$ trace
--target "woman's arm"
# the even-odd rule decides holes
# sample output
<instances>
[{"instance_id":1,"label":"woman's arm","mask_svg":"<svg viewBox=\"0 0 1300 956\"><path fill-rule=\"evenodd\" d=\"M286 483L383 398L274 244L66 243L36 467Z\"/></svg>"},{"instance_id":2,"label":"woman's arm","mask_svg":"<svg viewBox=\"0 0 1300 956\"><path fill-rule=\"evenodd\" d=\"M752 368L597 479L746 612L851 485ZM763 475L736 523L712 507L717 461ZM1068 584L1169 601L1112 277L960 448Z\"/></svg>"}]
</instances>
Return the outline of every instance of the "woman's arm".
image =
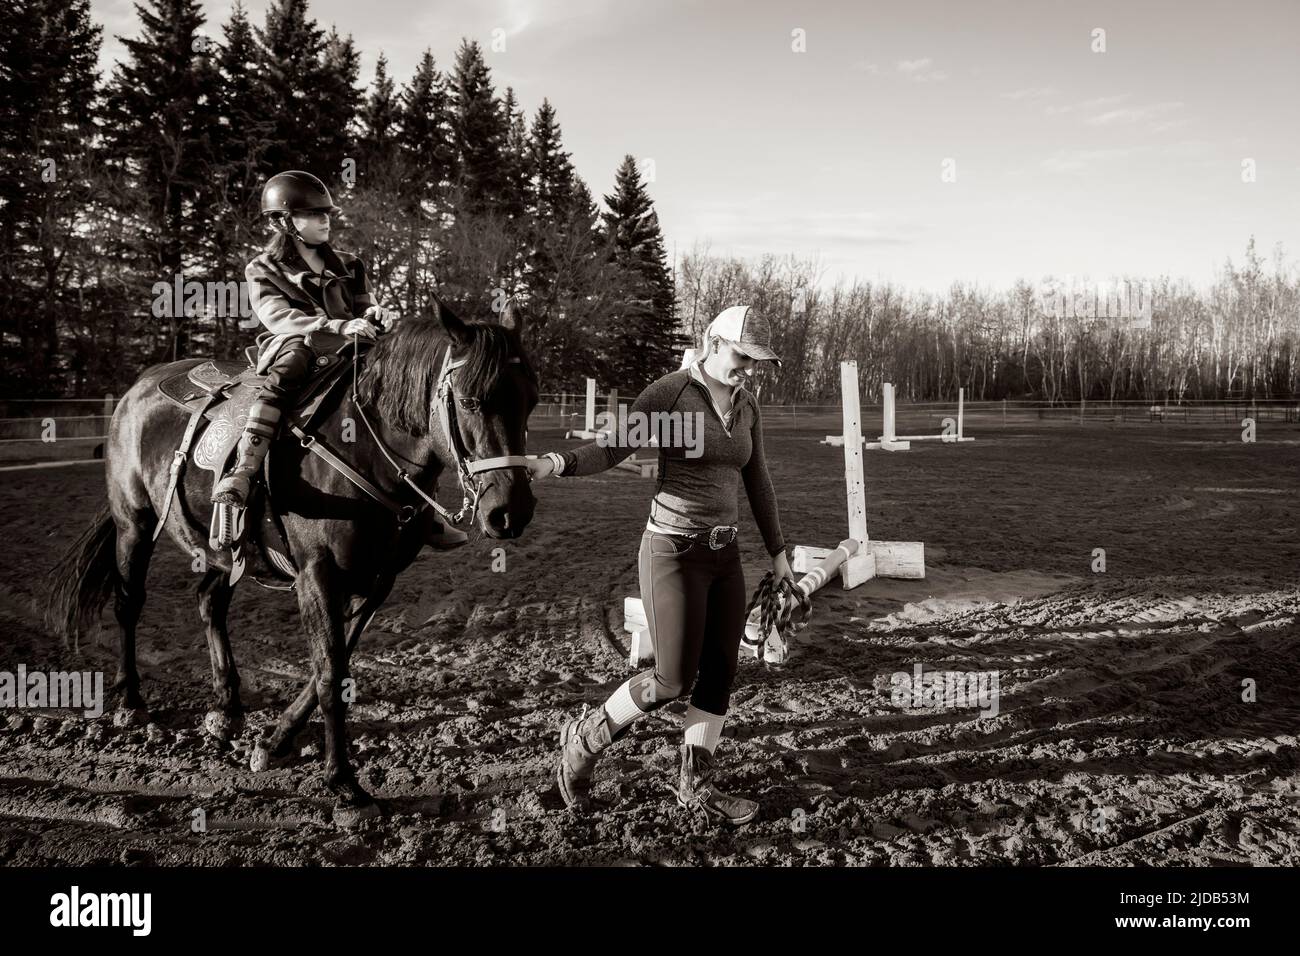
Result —
<instances>
[{"instance_id":1,"label":"woman's arm","mask_svg":"<svg viewBox=\"0 0 1300 956\"><path fill-rule=\"evenodd\" d=\"M329 319L322 315L309 314L294 306L273 280L267 268L261 261L255 259L246 266L246 276L250 289L250 302L259 319L266 328L277 334L304 334L321 329L341 335L347 319Z\"/></svg>"},{"instance_id":2,"label":"woman's arm","mask_svg":"<svg viewBox=\"0 0 1300 956\"><path fill-rule=\"evenodd\" d=\"M757 401L750 396L749 400L755 410L751 430L752 451L748 463L740 470L750 505L768 554L774 557L784 553L785 544L780 525L775 492L767 466L763 441L761 415Z\"/></svg>"},{"instance_id":3,"label":"woman's arm","mask_svg":"<svg viewBox=\"0 0 1300 956\"><path fill-rule=\"evenodd\" d=\"M608 470L627 458L639 448L652 446L629 443L625 445L601 445L599 440L594 440L568 452L550 453L556 456L564 463L560 470L544 472L567 477L592 475ZM653 412L667 412L681 390L681 385L670 375L656 381L643 390L633 403L629 411L629 415L643 416L648 423L653 421ZM612 423L613 429L611 438L618 435L618 420ZM652 431L648 428L636 430L650 438ZM538 462L547 462L549 458L543 457ZM634 431L629 424L628 433Z\"/></svg>"}]
</instances>

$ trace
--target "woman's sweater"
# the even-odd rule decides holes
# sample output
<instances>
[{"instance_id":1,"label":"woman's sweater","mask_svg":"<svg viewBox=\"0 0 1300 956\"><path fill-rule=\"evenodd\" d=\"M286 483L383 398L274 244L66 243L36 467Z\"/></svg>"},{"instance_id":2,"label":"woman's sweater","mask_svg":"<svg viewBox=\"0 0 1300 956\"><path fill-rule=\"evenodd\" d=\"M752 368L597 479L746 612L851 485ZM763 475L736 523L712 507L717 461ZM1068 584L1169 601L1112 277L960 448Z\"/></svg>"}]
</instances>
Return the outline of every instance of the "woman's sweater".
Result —
<instances>
[{"instance_id":1,"label":"woman's sweater","mask_svg":"<svg viewBox=\"0 0 1300 956\"><path fill-rule=\"evenodd\" d=\"M563 476L591 475L612 468L639 447L646 447L650 434L659 438L659 474L650 514L651 525L671 531L697 533L719 525L737 525L739 480L743 480L753 514L769 556L785 550L774 490L766 464L758 403L749 391L739 386L733 390L733 409L724 426L697 364L659 378L638 396L623 422L611 423L614 438L604 447L599 439L564 454Z\"/></svg>"}]
</instances>

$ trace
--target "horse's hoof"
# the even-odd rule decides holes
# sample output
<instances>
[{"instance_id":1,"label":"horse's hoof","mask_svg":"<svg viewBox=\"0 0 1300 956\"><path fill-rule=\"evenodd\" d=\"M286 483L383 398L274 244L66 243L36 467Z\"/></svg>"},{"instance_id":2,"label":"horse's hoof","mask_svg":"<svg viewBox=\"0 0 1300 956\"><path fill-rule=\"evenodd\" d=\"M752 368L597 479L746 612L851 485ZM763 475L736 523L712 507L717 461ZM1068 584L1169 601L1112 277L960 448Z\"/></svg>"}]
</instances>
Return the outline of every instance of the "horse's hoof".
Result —
<instances>
[{"instance_id":1,"label":"horse's hoof","mask_svg":"<svg viewBox=\"0 0 1300 956\"><path fill-rule=\"evenodd\" d=\"M365 820L374 818L380 815L380 806L373 801L358 806L343 800L334 806L332 814L334 825L344 828L348 828L356 826Z\"/></svg>"},{"instance_id":2,"label":"horse's hoof","mask_svg":"<svg viewBox=\"0 0 1300 956\"><path fill-rule=\"evenodd\" d=\"M250 768L255 773L260 773L264 772L270 768L271 761L269 749L259 742L254 745L251 750L250 761Z\"/></svg>"},{"instance_id":3,"label":"horse's hoof","mask_svg":"<svg viewBox=\"0 0 1300 956\"><path fill-rule=\"evenodd\" d=\"M239 733L242 723L240 718L231 716L221 710L211 710L204 716L204 731L220 742L228 742Z\"/></svg>"},{"instance_id":4,"label":"horse's hoof","mask_svg":"<svg viewBox=\"0 0 1300 956\"><path fill-rule=\"evenodd\" d=\"M139 726L146 726L150 721L148 711L142 707L128 707L124 706L115 710L113 714L113 723L115 727L120 728Z\"/></svg>"}]
</instances>

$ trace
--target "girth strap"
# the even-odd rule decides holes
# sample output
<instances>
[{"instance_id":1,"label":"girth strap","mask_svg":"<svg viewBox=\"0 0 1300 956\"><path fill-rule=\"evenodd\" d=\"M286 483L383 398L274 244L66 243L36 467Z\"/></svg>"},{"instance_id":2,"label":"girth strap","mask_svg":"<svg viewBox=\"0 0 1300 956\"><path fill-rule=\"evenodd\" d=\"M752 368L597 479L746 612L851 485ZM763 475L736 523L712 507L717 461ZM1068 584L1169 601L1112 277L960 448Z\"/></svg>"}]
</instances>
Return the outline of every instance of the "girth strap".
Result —
<instances>
[{"instance_id":1,"label":"girth strap","mask_svg":"<svg viewBox=\"0 0 1300 956\"><path fill-rule=\"evenodd\" d=\"M164 506L152 536L152 541L157 541L164 529L191 446L199 424L203 419L208 409L225 395L229 382L208 390L206 398L192 413L178 448L174 452Z\"/></svg>"}]
</instances>

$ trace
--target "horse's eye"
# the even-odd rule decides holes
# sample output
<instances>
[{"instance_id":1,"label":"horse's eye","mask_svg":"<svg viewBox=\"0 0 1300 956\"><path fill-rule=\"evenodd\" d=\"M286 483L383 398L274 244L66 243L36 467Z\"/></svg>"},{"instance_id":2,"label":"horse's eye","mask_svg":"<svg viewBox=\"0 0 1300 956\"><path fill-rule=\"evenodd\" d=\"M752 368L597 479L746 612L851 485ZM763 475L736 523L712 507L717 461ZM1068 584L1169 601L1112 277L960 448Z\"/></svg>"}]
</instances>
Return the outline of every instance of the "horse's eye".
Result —
<instances>
[{"instance_id":1,"label":"horse's eye","mask_svg":"<svg viewBox=\"0 0 1300 956\"><path fill-rule=\"evenodd\" d=\"M478 398L468 397L461 397L459 400L460 407L467 411L476 412L480 410L481 403Z\"/></svg>"}]
</instances>

